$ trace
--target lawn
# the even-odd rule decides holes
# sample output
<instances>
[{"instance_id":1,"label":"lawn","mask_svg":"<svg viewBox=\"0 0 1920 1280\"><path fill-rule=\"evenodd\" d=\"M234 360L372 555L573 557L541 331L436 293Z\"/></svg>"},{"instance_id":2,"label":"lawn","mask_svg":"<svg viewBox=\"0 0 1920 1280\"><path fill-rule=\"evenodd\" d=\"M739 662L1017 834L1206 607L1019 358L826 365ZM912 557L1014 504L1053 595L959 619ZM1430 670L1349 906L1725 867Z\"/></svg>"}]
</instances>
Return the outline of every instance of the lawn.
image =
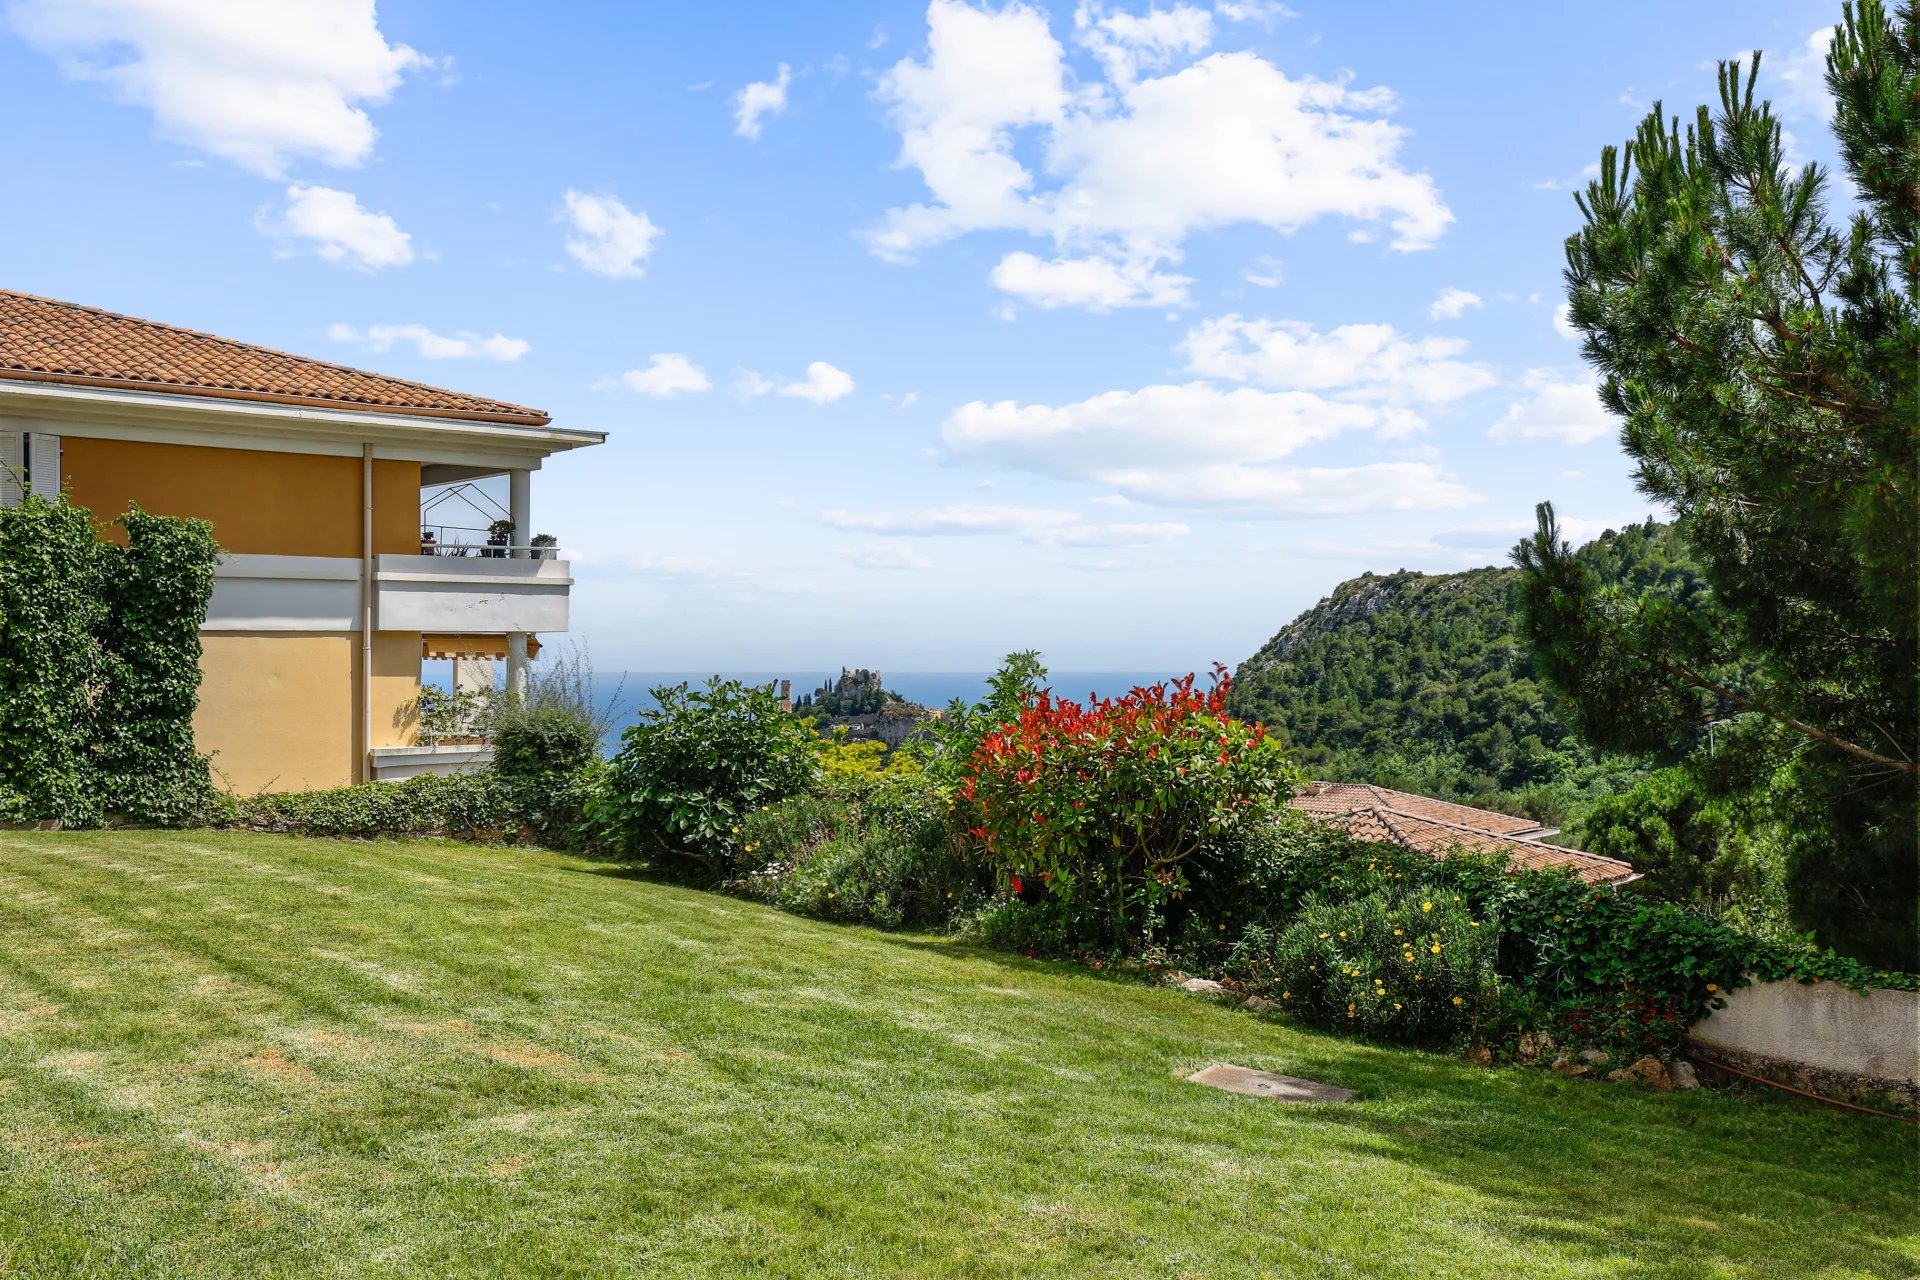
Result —
<instances>
[{"instance_id":1,"label":"lawn","mask_svg":"<svg viewBox=\"0 0 1920 1280\"><path fill-rule=\"evenodd\" d=\"M1654 1095L1353 1043L1159 989L928 939L811 923L736 900L660 886L567 855L422 843L355 844L238 834L0 834L0 1276L468 1276L1571 1277L1906 1277L1920 1271L1915 1130L1778 1096ZM1358 1089L1356 1103L1295 1108L1184 1084L1181 1075L1216 1060L1277 1069Z\"/></svg>"}]
</instances>

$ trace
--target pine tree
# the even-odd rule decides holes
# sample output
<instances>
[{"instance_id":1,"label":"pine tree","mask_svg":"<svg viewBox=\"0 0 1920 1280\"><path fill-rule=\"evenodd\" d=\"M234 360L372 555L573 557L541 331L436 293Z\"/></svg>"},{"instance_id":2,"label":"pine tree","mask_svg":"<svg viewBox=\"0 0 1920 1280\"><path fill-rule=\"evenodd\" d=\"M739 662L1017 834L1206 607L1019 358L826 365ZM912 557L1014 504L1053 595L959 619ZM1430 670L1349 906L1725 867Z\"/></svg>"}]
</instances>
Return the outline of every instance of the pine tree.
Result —
<instances>
[{"instance_id":1,"label":"pine tree","mask_svg":"<svg viewBox=\"0 0 1920 1280\"><path fill-rule=\"evenodd\" d=\"M1624 148L1603 150L1600 174L1579 201L1586 225L1567 241L1569 307L1645 492L1670 508L1712 591L1711 603L1601 589L1560 539L1550 506L1541 505L1539 531L1514 551L1523 572L1524 626L1548 679L1566 698L1582 734L1595 747L1685 756L1717 722L1741 759L1695 764L1785 829L1795 922L1864 957L1913 968L1916 939L1917 654L1920 650L1920 568L1916 476L1920 449L1920 32L1911 0L1890 15L1878 0L1847 4L1826 64L1838 138L1859 207L1844 232L1827 219L1828 173L1816 165L1787 166L1779 121L1755 94L1760 58L1720 66L1718 113L1702 107L1685 132L1656 105Z\"/></svg>"}]
</instances>

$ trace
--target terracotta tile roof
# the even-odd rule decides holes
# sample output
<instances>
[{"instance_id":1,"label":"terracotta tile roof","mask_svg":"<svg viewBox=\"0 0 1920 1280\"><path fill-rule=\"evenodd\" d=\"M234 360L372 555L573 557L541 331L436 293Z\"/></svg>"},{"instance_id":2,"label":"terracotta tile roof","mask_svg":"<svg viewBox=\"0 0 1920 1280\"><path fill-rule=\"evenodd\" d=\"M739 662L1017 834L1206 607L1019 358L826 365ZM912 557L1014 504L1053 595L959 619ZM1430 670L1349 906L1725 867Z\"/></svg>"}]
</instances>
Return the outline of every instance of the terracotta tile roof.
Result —
<instances>
[{"instance_id":1,"label":"terracotta tile roof","mask_svg":"<svg viewBox=\"0 0 1920 1280\"><path fill-rule=\"evenodd\" d=\"M1541 834L1545 829L1533 819L1505 814L1366 784L1312 782L1292 802L1294 808L1319 816L1334 816L1360 809L1380 807L1415 816L1505 835Z\"/></svg>"},{"instance_id":2,"label":"terracotta tile roof","mask_svg":"<svg viewBox=\"0 0 1920 1280\"><path fill-rule=\"evenodd\" d=\"M269 403L542 426L551 420L540 410L437 388L93 308L0 289L0 378L158 391Z\"/></svg>"},{"instance_id":3,"label":"terracotta tile roof","mask_svg":"<svg viewBox=\"0 0 1920 1280\"><path fill-rule=\"evenodd\" d=\"M1292 800L1291 807L1327 822L1360 840L1391 843L1442 859L1457 851L1505 855L1513 867L1529 869L1568 868L1589 884L1619 885L1639 877L1629 863L1551 844L1535 838L1492 830L1435 816L1434 810L1444 809L1501 819L1510 824L1518 820L1505 815L1360 784L1330 784L1347 789L1343 798L1354 799L1353 792L1372 790L1397 801L1420 802L1428 811L1415 813L1405 806L1380 802L1342 806L1311 789ZM1529 822L1527 830L1542 830Z\"/></svg>"}]
</instances>

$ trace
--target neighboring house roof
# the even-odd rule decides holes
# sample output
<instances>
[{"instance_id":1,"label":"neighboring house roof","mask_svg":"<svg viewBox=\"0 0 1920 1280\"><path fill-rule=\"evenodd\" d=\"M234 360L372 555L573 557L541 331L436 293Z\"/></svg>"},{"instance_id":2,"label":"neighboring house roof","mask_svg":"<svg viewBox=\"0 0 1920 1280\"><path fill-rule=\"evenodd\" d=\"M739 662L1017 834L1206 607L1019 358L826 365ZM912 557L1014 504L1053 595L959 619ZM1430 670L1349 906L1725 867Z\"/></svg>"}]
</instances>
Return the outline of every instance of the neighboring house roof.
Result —
<instances>
[{"instance_id":1,"label":"neighboring house roof","mask_svg":"<svg viewBox=\"0 0 1920 1280\"><path fill-rule=\"evenodd\" d=\"M249 401L545 427L551 420L543 411L487 398L468 395L93 308L0 289L0 379L154 391Z\"/></svg>"},{"instance_id":2,"label":"neighboring house roof","mask_svg":"<svg viewBox=\"0 0 1920 1280\"><path fill-rule=\"evenodd\" d=\"M1316 816L1330 817L1363 809L1384 808L1414 816L1510 836L1539 835L1547 830L1534 820L1366 784L1311 782L1292 802L1293 807Z\"/></svg>"},{"instance_id":3,"label":"neighboring house roof","mask_svg":"<svg viewBox=\"0 0 1920 1280\"><path fill-rule=\"evenodd\" d=\"M1529 820L1362 784L1315 784L1291 801L1291 807L1330 823L1360 840L1395 844L1442 859L1456 851L1505 855L1512 866L1528 869L1566 868L1591 885L1620 885L1640 877L1627 862L1547 843L1531 836L1493 830L1478 824L1480 817L1507 826L1524 822L1527 832L1544 830ZM1474 821L1451 821L1439 815L1446 810ZM1370 803L1362 803L1362 792L1377 793Z\"/></svg>"}]
</instances>

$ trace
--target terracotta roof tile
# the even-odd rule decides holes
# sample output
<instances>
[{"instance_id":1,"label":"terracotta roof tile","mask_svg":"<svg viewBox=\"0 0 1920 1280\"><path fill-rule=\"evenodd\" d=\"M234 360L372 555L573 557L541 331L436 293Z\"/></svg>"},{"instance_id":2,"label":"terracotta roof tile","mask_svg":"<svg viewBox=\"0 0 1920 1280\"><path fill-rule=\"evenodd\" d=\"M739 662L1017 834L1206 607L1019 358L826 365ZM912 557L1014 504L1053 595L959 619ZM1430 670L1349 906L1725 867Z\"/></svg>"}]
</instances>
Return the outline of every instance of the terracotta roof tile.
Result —
<instances>
[{"instance_id":1,"label":"terracotta roof tile","mask_svg":"<svg viewBox=\"0 0 1920 1280\"><path fill-rule=\"evenodd\" d=\"M1313 782L1293 801L1293 807L1318 816L1332 816L1363 808L1384 807L1394 811L1500 834L1517 835L1542 832L1544 828L1535 820L1365 784Z\"/></svg>"},{"instance_id":2,"label":"terracotta roof tile","mask_svg":"<svg viewBox=\"0 0 1920 1280\"><path fill-rule=\"evenodd\" d=\"M1629 863L1552 844L1533 838L1488 830L1381 803L1343 807L1310 791L1294 798L1291 807L1334 825L1359 840L1394 844L1442 859L1457 851L1505 855L1513 867L1537 870L1562 867L1569 869L1589 884L1619 885L1639 877ZM1375 789L1385 795L1479 815L1489 812L1384 789ZM1356 791L1370 789L1358 784L1332 784Z\"/></svg>"},{"instance_id":3,"label":"terracotta roof tile","mask_svg":"<svg viewBox=\"0 0 1920 1280\"><path fill-rule=\"evenodd\" d=\"M542 426L551 420L540 410L437 388L93 308L0 289L0 378L151 390L262 402Z\"/></svg>"}]
</instances>

